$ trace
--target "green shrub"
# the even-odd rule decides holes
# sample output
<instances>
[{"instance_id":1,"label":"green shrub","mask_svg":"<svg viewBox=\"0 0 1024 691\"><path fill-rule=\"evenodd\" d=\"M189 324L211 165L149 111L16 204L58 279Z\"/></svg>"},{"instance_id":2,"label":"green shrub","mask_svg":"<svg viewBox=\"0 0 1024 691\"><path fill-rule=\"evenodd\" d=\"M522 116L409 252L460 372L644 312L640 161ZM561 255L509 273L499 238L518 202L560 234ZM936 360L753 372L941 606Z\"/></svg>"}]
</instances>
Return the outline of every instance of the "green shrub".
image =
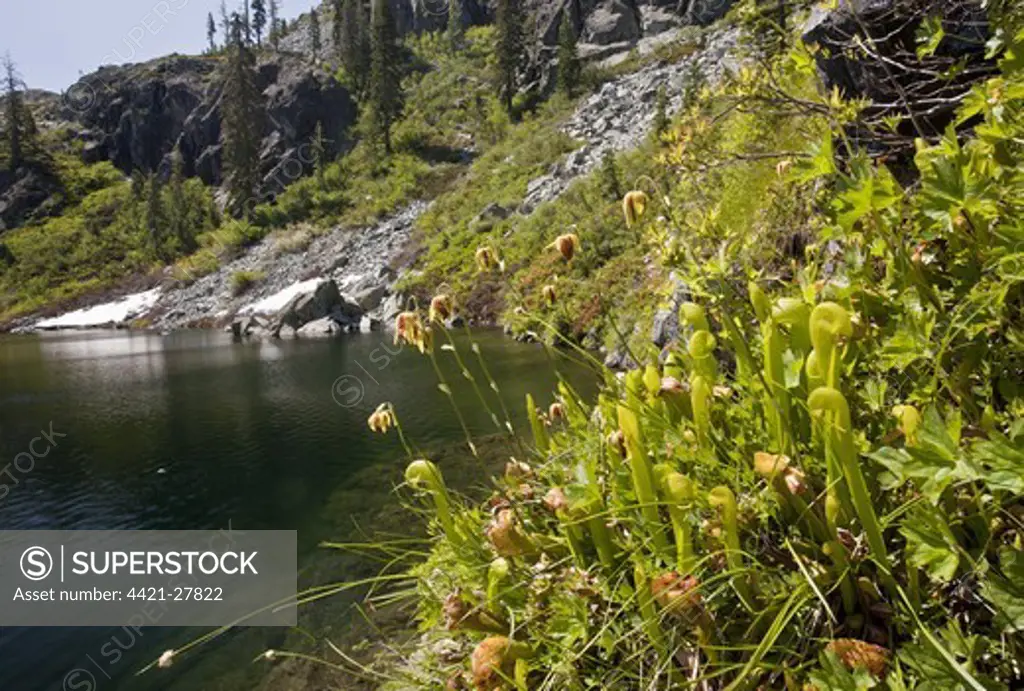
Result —
<instances>
[{"instance_id":1,"label":"green shrub","mask_svg":"<svg viewBox=\"0 0 1024 691\"><path fill-rule=\"evenodd\" d=\"M267 278L265 272L257 270L240 270L233 273L230 278L230 283L232 295L236 297L245 293L257 283Z\"/></svg>"}]
</instances>

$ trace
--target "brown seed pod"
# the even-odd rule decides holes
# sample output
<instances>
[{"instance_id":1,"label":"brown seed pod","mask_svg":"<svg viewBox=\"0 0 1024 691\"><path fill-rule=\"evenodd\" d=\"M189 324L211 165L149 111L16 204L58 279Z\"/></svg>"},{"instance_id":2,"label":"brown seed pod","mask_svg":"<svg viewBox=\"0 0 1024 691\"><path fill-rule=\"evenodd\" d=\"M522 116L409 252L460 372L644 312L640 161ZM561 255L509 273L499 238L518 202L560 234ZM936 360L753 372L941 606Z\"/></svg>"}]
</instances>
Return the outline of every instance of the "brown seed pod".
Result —
<instances>
[{"instance_id":1,"label":"brown seed pod","mask_svg":"<svg viewBox=\"0 0 1024 691\"><path fill-rule=\"evenodd\" d=\"M884 678L889 660L889 651L881 646L856 639L844 638L846 639L836 639L828 643L827 650L832 651L848 669L864 668L873 676L878 679Z\"/></svg>"}]
</instances>

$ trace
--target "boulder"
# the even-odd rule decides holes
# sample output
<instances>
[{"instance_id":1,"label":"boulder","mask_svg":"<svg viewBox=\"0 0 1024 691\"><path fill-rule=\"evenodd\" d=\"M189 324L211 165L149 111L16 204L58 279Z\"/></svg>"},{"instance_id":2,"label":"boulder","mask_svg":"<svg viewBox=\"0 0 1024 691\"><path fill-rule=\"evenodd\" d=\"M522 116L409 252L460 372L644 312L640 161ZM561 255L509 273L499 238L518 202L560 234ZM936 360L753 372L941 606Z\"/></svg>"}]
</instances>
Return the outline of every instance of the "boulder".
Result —
<instances>
[{"instance_id":1,"label":"boulder","mask_svg":"<svg viewBox=\"0 0 1024 691\"><path fill-rule=\"evenodd\" d=\"M325 317L309 322L296 330L295 335L298 338L323 338L338 335L343 332L343 327L330 317Z\"/></svg>"},{"instance_id":2,"label":"boulder","mask_svg":"<svg viewBox=\"0 0 1024 691\"><path fill-rule=\"evenodd\" d=\"M349 298L342 296L335 281L330 279L320 283L313 291L297 295L279 312L274 321L274 325L271 330L274 336L278 337L285 326L299 331L306 324L329 317L335 322L345 327L355 323L357 326L363 315L363 309Z\"/></svg>"},{"instance_id":3,"label":"boulder","mask_svg":"<svg viewBox=\"0 0 1024 691\"><path fill-rule=\"evenodd\" d=\"M642 32L639 13L635 4L625 2L621 0L609 0L596 8L585 20L582 36L584 42L602 45L625 42L635 42L641 37Z\"/></svg>"},{"instance_id":4,"label":"boulder","mask_svg":"<svg viewBox=\"0 0 1024 691\"><path fill-rule=\"evenodd\" d=\"M381 305L382 301L388 294L388 288L384 285L377 285L365 289L357 293L353 297L353 302L357 304L365 313L374 310Z\"/></svg>"}]
</instances>

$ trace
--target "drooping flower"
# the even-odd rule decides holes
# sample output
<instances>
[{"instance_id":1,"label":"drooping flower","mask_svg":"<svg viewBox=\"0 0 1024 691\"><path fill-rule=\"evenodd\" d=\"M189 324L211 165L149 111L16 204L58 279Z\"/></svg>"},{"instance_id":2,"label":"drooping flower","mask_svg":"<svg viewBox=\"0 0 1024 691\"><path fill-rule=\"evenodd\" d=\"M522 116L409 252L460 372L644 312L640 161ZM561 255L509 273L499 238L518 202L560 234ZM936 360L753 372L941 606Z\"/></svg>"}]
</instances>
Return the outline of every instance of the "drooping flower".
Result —
<instances>
[{"instance_id":1,"label":"drooping flower","mask_svg":"<svg viewBox=\"0 0 1024 691\"><path fill-rule=\"evenodd\" d=\"M885 675L889 660L889 651L881 646L856 639L844 638L830 641L827 646L827 650L833 652L848 669L864 668L874 677L881 680Z\"/></svg>"},{"instance_id":2,"label":"drooping flower","mask_svg":"<svg viewBox=\"0 0 1024 691\"><path fill-rule=\"evenodd\" d=\"M793 161L789 159L785 159L778 162L776 166L776 173L779 178L784 177L792 167Z\"/></svg>"},{"instance_id":3,"label":"drooping flower","mask_svg":"<svg viewBox=\"0 0 1024 691\"><path fill-rule=\"evenodd\" d=\"M404 342L417 348L424 354L430 346L430 335L429 330L425 329L418 314L412 311L401 312L396 318L395 327L395 345Z\"/></svg>"},{"instance_id":4,"label":"drooping flower","mask_svg":"<svg viewBox=\"0 0 1024 691\"><path fill-rule=\"evenodd\" d=\"M442 323L451 317L454 312L454 301L451 295L444 293L440 293L431 300L429 311L429 321Z\"/></svg>"},{"instance_id":5,"label":"drooping flower","mask_svg":"<svg viewBox=\"0 0 1024 691\"><path fill-rule=\"evenodd\" d=\"M564 420L566 416L565 406L560 402L556 401L549 406L548 414L548 418L552 423L558 420Z\"/></svg>"},{"instance_id":6,"label":"drooping flower","mask_svg":"<svg viewBox=\"0 0 1024 691\"><path fill-rule=\"evenodd\" d=\"M648 201L648 195L641 191L635 190L626 194L623 201L623 210L626 221L628 227L632 227L644 215Z\"/></svg>"},{"instance_id":7,"label":"drooping flower","mask_svg":"<svg viewBox=\"0 0 1024 691\"><path fill-rule=\"evenodd\" d=\"M687 389L681 381L675 377L667 376L662 378L660 384L659 395L680 395L686 393Z\"/></svg>"},{"instance_id":8,"label":"drooping flower","mask_svg":"<svg viewBox=\"0 0 1024 691\"><path fill-rule=\"evenodd\" d=\"M696 577L689 575L684 577L677 572L673 571L664 573L652 579L651 590L656 602L667 612L677 614L688 614L699 610L702 605L702 598L699 590L700 582Z\"/></svg>"},{"instance_id":9,"label":"drooping flower","mask_svg":"<svg viewBox=\"0 0 1024 691\"><path fill-rule=\"evenodd\" d=\"M627 451L625 443L625 435L621 430L617 430L610 433L606 439L606 442L611 449L621 457L625 458Z\"/></svg>"},{"instance_id":10,"label":"drooping flower","mask_svg":"<svg viewBox=\"0 0 1024 691\"><path fill-rule=\"evenodd\" d=\"M754 469L760 475L770 480L775 477L781 477L790 493L800 495L807 491L807 487L804 481L806 475L799 469L791 466L790 458L783 454L773 454L765 452L755 452L754 457Z\"/></svg>"},{"instance_id":11,"label":"drooping flower","mask_svg":"<svg viewBox=\"0 0 1024 691\"><path fill-rule=\"evenodd\" d=\"M277 655L277 651L273 649L267 649L263 654L263 658L267 661L273 661Z\"/></svg>"},{"instance_id":12,"label":"drooping flower","mask_svg":"<svg viewBox=\"0 0 1024 691\"><path fill-rule=\"evenodd\" d=\"M158 659L157 666L162 669L170 668L173 664L176 651L172 649L170 649L163 652Z\"/></svg>"},{"instance_id":13,"label":"drooping flower","mask_svg":"<svg viewBox=\"0 0 1024 691\"><path fill-rule=\"evenodd\" d=\"M446 597L443 604L443 611L446 629L450 631L467 630L488 633L502 633L508 630L507 625L496 616L482 608L467 602L460 590L456 590Z\"/></svg>"},{"instance_id":14,"label":"drooping flower","mask_svg":"<svg viewBox=\"0 0 1024 691\"><path fill-rule=\"evenodd\" d=\"M550 306L555 304L557 300L557 292L555 286L552 284L548 284L542 287L542 294L545 300L548 304Z\"/></svg>"},{"instance_id":15,"label":"drooping flower","mask_svg":"<svg viewBox=\"0 0 1024 691\"><path fill-rule=\"evenodd\" d=\"M519 526L516 520L514 510L507 508L499 510L485 530L486 536L499 556L508 557L519 556L535 552L535 548L532 542Z\"/></svg>"},{"instance_id":16,"label":"drooping flower","mask_svg":"<svg viewBox=\"0 0 1024 691\"><path fill-rule=\"evenodd\" d=\"M384 402L368 417L368 425L371 431L386 434L391 427L394 426L396 421L393 409L390 403Z\"/></svg>"},{"instance_id":17,"label":"drooping flower","mask_svg":"<svg viewBox=\"0 0 1024 691\"><path fill-rule=\"evenodd\" d=\"M512 458L505 464L505 475L506 479L527 479L533 477L534 473L532 468L526 463Z\"/></svg>"},{"instance_id":18,"label":"drooping flower","mask_svg":"<svg viewBox=\"0 0 1024 691\"><path fill-rule=\"evenodd\" d=\"M504 636L493 636L487 638L477 645L471 656L471 668L474 685L477 691L496 691L506 685L506 680L513 678L516 659L529 658L532 652L527 644L514 641Z\"/></svg>"},{"instance_id":19,"label":"drooping flower","mask_svg":"<svg viewBox=\"0 0 1024 691\"><path fill-rule=\"evenodd\" d=\"M580 247L580 241L578 237L575 233L571 233L558 236L554 242L547 249L557 249L566 261L570 261L574 257L575 253Z\"/></svg>"},{"instance_id":20,"label":"drooping flower","mask_svg":"<svg viewBox=\"0 0 1024 691\"><path fill-rule=\"evenodd\" d=\"M488 272L501 267L502 263L499 259L496 251L491 246L482 246L476 251L475 256L478 267L481 272Z\"/></svg>"},{"instance_id":21,"label":"drooping flower","mask_svg":"<svg viewBox=\"0 0 1024 691\"><path fill-rule=\"evenodd\" d=\"M553 487L548 491L543 500L544 506L550 511L557 514L558 512L566 510L569 506L567 498L563 490L558 487Z\"/></svg>"}]
</instances>

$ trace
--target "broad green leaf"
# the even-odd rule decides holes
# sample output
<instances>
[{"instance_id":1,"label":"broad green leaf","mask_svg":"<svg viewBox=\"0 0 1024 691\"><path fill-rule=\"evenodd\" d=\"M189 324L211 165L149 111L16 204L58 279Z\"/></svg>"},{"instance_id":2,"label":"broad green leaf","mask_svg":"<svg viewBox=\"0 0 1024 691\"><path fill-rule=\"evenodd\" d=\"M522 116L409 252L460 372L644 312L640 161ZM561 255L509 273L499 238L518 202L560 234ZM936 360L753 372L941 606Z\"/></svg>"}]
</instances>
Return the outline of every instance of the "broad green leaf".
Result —
<instances>
[{"instance_id":1,"label":"broad green leaf","mask_svg":"<svg viewBox=\"0 0 1024 691\"><path fill-rule=\"evenodd\" d=\"M926 570L929 576L941 582L947 582L953 579L957 572L960 560L957 540L941 513L931 505L920 505L901 524L900 531L907 539L908 562L912 565Z\"/></svg>"},{"instance_id":2,"label":"broad green leaf","mask_svg":"<svg viewBox=\"0 0 1024 691\"><path fill-rule=\"evenodd\" d=\"M820 656L820 667L810 673L809 678L810 684L819 691L864 691L878 687L878 683L866 669L860 668L849 671L832 651L824 651Z\"/></svg>"},{"instance_id":3,"label":"broad green leaf","mask_svg":"<svg viewBox=\"0 0 1024 691\"><path fill-rule=\"evenodd\" d=\"M999 573L991 572L982 584L982 594L995 607L997 624L1007 633L1024 631L1024 552L1007 547L1000 551Z\"/></svg>"}]
</instances>

